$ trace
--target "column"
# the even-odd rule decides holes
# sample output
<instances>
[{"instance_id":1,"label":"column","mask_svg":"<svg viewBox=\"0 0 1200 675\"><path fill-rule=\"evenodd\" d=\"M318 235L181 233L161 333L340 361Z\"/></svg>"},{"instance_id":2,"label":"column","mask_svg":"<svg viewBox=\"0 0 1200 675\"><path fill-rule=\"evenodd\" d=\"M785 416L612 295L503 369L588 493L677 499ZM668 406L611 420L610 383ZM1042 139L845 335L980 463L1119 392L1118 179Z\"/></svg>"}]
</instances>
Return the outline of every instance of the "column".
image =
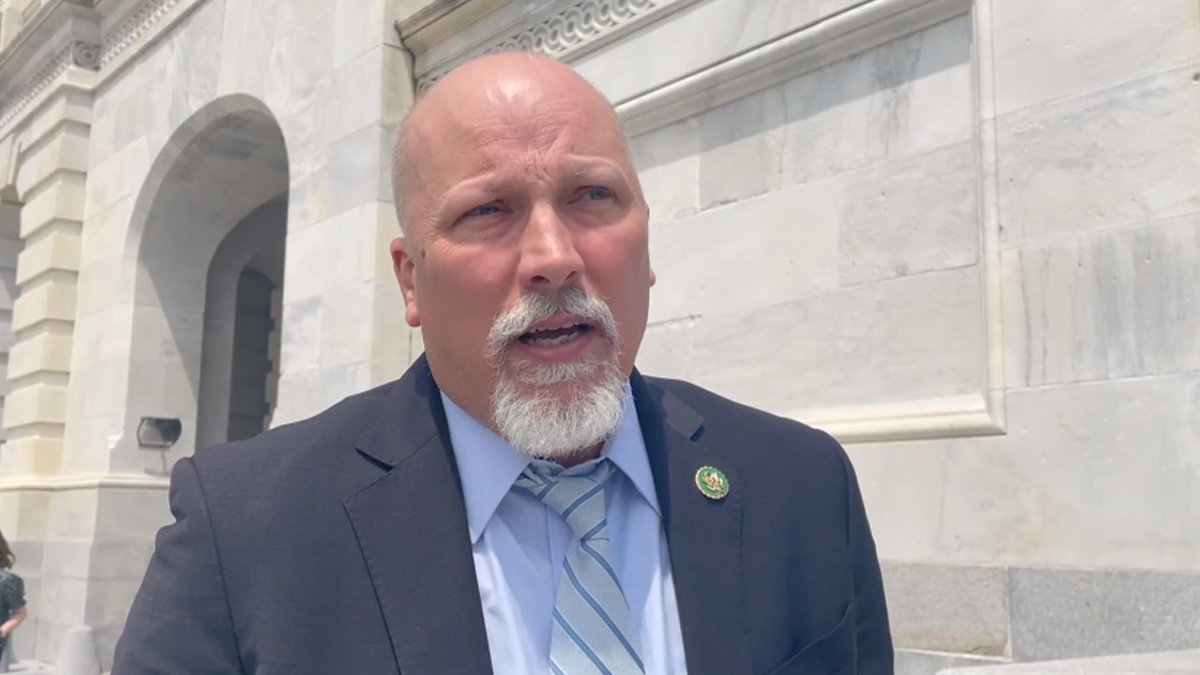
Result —
<instances>
[{"instance_id":1,"label":"column","mask_svg":"<svg viewBox=\"0 0 1200 675\"><path fill-rule=\"evenodd\" d=\"M9 355L8 382L11 391L4 404L3 427L6 437L8 461L22 473L43 476L57 475L61 462L66 406L66 387L69 373L80 253L80 234L84 209L84 183L86 178L90 105L84 95L65 90L32 124L20 160L17 189L23 200L19 234L25 245L17 260L15 280L19 295L13 304L11 326L16 340Z\"/></svg>"}]
</instances>

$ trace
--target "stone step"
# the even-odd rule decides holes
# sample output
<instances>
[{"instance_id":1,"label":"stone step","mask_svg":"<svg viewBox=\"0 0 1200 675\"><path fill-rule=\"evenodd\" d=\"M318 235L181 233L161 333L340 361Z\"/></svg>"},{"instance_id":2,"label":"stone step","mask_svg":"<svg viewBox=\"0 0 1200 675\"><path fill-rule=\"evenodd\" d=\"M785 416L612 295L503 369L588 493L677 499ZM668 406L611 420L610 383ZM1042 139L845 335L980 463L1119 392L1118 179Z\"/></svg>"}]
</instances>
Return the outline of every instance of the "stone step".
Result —
<instances>
[{"instance_id":1,"label":"stone step","mask_svg":"<svg viewBox=\"0 0 1200 675\"><path fill-rule=\"evenodd\" d=\"M937 675L1200 675L1200 649L1116 655L1111 656L969 667L951 667L939 671Z\"/></svg>"}]
</instances>

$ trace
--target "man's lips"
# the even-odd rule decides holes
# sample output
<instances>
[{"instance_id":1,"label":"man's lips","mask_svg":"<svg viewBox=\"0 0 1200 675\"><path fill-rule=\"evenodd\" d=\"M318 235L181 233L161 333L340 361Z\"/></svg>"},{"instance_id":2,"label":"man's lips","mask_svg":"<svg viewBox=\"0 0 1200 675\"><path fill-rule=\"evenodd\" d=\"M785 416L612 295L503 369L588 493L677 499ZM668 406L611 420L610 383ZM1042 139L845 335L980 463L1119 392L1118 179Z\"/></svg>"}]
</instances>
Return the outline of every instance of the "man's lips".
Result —
<instances>
[{"instance_id":1,"label":"man's lips","mask_svg":"<svg viewBox=\"0 0 1200 675\"><path fill-rule=\"evenodd\" d=\"M593 332L594 328L590 323L583 319L567 315L558 315L536 324L517 338L523 344L535 347L546 348L555 347L573 342Z\"/></svg>"}]
</instances>

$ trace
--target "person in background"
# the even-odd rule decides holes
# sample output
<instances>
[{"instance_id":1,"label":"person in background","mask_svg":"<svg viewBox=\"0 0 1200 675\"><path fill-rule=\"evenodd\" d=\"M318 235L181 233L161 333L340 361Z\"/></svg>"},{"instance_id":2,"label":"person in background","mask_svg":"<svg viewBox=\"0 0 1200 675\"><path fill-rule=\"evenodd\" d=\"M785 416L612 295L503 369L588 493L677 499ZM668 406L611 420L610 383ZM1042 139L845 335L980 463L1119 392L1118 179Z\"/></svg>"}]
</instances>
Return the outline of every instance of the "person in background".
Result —
<instances>
[{"instance_id":1,"label":"person in background","mask_svg":"<svg viewBox=\"0 0 1200 675\"><path fill-rule=\"evenodd\" d=\"M0 533L0 663L2 663L9 637L18 626L25 621L28 615L25 598L24 583L21 577L11 571L16 562L16 558L2 533Z\"/></svg>"}]
</instances>

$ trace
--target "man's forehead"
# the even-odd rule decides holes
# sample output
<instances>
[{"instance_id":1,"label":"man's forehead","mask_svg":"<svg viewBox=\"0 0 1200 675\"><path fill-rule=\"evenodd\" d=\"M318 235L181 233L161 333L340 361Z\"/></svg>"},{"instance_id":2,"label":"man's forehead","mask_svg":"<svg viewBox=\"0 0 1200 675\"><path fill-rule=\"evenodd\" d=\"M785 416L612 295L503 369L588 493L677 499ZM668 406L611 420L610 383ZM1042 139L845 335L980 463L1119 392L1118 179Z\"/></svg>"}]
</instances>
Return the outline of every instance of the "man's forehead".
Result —
<instances>
[{"instance_id":1,"label":"man's forehead","mask_svg":"<svg viewBox=\"0 0 1200 675\"><path fill-rule=\"evenodd\" d=\"M501 104L472 110L460 109L438 116L422 129L421 140L425 167L439 171L452 167L477 170L494 168L499 164L523 157L538 159L554 156L562 161L564 169L583 171L583 165L594 164L585 158L602 158L621 163L625 162L623 136L615 121L603 120L567 105L542 106L537 113L523 112Z\"/></svg>"}]
</instances>

